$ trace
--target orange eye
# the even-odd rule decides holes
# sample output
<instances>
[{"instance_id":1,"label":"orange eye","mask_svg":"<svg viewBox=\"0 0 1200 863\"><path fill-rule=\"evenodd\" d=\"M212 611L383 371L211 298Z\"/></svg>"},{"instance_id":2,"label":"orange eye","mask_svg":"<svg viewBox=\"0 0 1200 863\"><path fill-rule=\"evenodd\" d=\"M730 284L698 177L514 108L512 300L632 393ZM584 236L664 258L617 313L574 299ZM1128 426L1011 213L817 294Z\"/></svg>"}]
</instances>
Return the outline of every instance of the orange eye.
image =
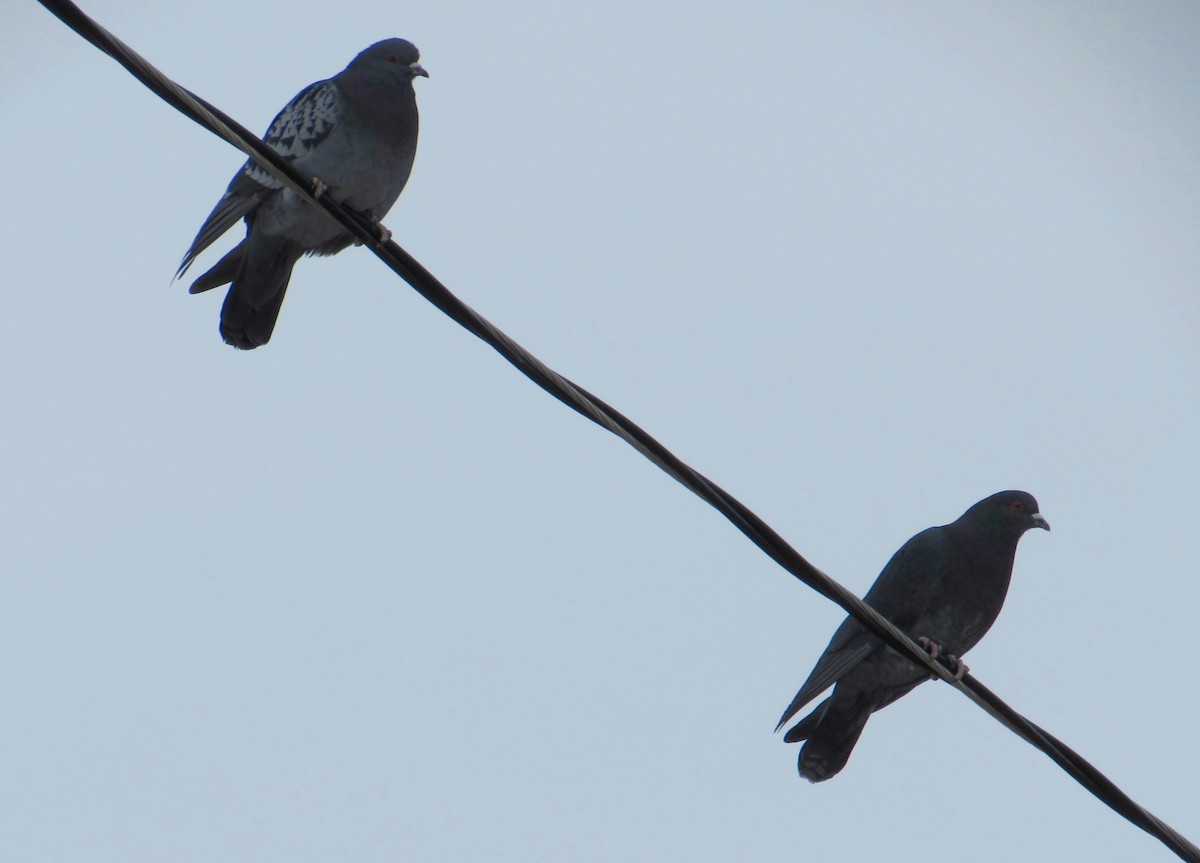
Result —
<instances>
[{"instance_id":1,"label":"orange eye","mask_svg":"<svg viewBox=\"0 0 1200 863\"><path fill-rule=\"evenodd\" d=\"M395 64L399 62L397 56L393 54L387 56L387 62Z\"/></svg>"},{"instance_id":2,"label":"orange eye","mask_svg":"<svg viewBox=\"0 0 1200 863\"><path fill-rule=\"evenodd\" d=\"M1013 501L1011 504L1011 509L1018 512L1023 510L1023 504L1019 501Z\"/></svg>"}]
</instances>

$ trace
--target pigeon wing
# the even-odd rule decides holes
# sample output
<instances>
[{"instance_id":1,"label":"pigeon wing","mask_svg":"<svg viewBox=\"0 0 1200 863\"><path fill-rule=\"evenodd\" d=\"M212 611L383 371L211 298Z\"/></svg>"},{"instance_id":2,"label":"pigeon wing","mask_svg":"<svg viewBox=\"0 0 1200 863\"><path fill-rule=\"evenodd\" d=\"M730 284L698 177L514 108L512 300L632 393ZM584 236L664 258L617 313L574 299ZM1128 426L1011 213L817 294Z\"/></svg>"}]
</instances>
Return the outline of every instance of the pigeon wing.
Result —
<instances>
[{"instance_id":1,"label":"pigeon wing","mask_svg":"<svg viewBox=\"0 0 1200 863\"><path fill-rule=\"evenodd\" d=\"M215 241L241 219L256 208L265 196L271 191L249 177L244 169L233 180L226 192L206 219L185 255L176 273L175 278L181 277L197 257Z\"/></svg>"},{"instance_id":2,"label":"pigeon wing","mask_svg":"<svg viewBox=\"0 0 1200 863\"><path fill-rule=\"evenodd\" d=\"M330 80L324 80L305 88L282 109L272 122L263 140L289 162L302 160L325 140L335 127L342 112L338 90ZM232 180L224 195L206 219L184 257L175 278L182 276L197 256L236 223L256 208L268 194L283 187L282 181L250 159Z\"/></svg>"},{"instance_id":3,"label":"pigeon wing","mask_svg":"<svg viewBox=\"0 0 1200 863\"><path fill-rule=\"evenodd\" d=\"M945 541L941 528L931 528L912 538L894 554L864 598L865 602L902 630L911 634L926 612L936 573L934 566ZM839 628L808 678L784 713L776 729L780 728L807 704L882 646L882 640L868 632L853 618L847 618Z\"/></svg>"},{"instance_id":4,"label":"pigeon wing","mask_svg":"<svg viewBox=\"0 0 1200 863\"><path fill-rule=\"evenodd\" d=\"M834 684L844 675L883 644L877 637L869 633L853 618L847 618L839 628L815 667L784 713L776 728L776 732L800 710L817 696Z\"/></svg>"},{"instance_id":5,"label":"pigeon wing","mask_svg":"<svg viewBox=\"0 0 1200 863\"><path fill-rule=\"evenodd\" d=\"M312 84L303 90L281 110L272 122L263 140L267 144L289 162L301 161L324 142L334 130L343 112L343 104L337 87L330 79ZM283 188L283 183L251 160L244 168L244 173L260 185L269 189Z\"/></svg>"}]
</instances>

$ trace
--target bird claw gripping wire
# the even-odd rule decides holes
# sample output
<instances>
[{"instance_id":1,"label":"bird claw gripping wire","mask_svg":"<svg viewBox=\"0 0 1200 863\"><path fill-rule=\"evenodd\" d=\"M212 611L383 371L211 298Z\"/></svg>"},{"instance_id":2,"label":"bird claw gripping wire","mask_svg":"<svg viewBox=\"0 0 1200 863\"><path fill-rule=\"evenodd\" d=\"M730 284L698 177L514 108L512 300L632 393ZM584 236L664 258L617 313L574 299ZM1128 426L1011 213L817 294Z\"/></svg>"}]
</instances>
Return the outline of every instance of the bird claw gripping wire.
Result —
<instances>
[{"instance_id":1,"label":"bird claw gripping wire","mask_svg":"<svg viewBox=\"0 0 1200 863\"><path fill-rule=\"evenodd\" d=\"M368 219L372 225L373 229L377 232L378 238L375 244L378 247L384 246L391 240L393 235L391 231L387 228L378 219ZM353 245L357 247L363 245L363 241L359 239L355 239Z\"/></svg>"},{"instance_id":2,"label":"bird claw gripping wire","mask_svg":"<svg viewBox=\"0 0 1200 863\"><path fill-rule=\"evenodd\" d=\"M954 670L953 680L959 681L969 671L969 667L958 657L952 654L947 654L946 657L949 663L954 666ZM931 658L936 660L941 655L942 649L940 645L927 637L923 636L917 639L917 642L929 652Z\"/></svg>"}]
</instances>

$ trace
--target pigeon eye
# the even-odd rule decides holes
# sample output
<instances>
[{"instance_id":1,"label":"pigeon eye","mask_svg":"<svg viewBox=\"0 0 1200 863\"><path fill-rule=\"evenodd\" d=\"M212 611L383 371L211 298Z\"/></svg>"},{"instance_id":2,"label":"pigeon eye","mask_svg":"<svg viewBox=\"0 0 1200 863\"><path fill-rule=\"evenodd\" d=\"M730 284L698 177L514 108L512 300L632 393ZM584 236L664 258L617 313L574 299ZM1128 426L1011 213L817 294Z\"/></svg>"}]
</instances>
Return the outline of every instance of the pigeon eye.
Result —
<instances>
[{"instance_id":1,"label":"pigeon eye","mask_svg":"<svg viewBox=\"0 0 1200 863\"><path fill-rule=\"evenodd\" d=\"M1013 501L1010 506L1013 511L1019 512L1023 510L1023 504L1019 501Z\"/></svg>"},{"instance_id":2,"label":"pigeon eye","mask_svg":"<svg viewBox=\"0 0 1200 863\"><path fill-rule=\"evenodd\" d=\"M398 58L395 54L391 54L386 57L387 62L394 64L399 62Z\"/></svg>"}]
</instances>

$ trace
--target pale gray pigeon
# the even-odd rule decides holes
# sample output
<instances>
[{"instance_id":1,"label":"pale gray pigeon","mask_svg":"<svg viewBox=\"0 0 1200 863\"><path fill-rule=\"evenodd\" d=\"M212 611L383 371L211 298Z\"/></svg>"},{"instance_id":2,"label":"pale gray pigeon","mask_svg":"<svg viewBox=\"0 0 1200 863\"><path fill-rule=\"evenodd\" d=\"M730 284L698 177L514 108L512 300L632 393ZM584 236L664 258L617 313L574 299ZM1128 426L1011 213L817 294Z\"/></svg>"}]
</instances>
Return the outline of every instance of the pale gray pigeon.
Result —
<instances>
[{"instance_id":1,"label":"pale gray pigeon","mask_svg":"<svg viewBox=\"0 0 1200 863\"><path fill-rule=\"evenodd\" d=\"M959 657L976 644L997 619L1008 588L1018 541L1029 528L1051 529L1032 496L1022 491L1003 491L978 502L951 524L924 530L902 545L883 570L863 600L936 656L946 651L960 678L966 670ZM809 677L782 716L776 731L787 723L806 705L833 684L833 694L785 734L785 742L807 741L799 756L799 774L815 783L836 775L845 765L871 714L891 703L931 677L929 670L891 649L851 617L840 626Z\"/></svg>"},{"instance_id":2,"label":"pale gray pigeon","mask_svg":"<svg viewBox=\"0 0 1200 863\"><path fill-rule=\"evenodd\" d=\"M419 50L407 40L395 38L378 42L361 52L341 73L305 88L276 116L263 140L332 197L376 223L392 207L408 180L417 148L418 114L412 80L417 76L429 77L419 63ZM267 343L275 325L294 264L305 254L332 255L349 246L354 238L321 209L305 200L250 160L233 179L185 255L175 277L180 277L203 250L243 217L247 224L247 237L191 285L190 294L231 283L221 311L220 332L227 344L249 350Z\"/></svg>"}]
</instances>

